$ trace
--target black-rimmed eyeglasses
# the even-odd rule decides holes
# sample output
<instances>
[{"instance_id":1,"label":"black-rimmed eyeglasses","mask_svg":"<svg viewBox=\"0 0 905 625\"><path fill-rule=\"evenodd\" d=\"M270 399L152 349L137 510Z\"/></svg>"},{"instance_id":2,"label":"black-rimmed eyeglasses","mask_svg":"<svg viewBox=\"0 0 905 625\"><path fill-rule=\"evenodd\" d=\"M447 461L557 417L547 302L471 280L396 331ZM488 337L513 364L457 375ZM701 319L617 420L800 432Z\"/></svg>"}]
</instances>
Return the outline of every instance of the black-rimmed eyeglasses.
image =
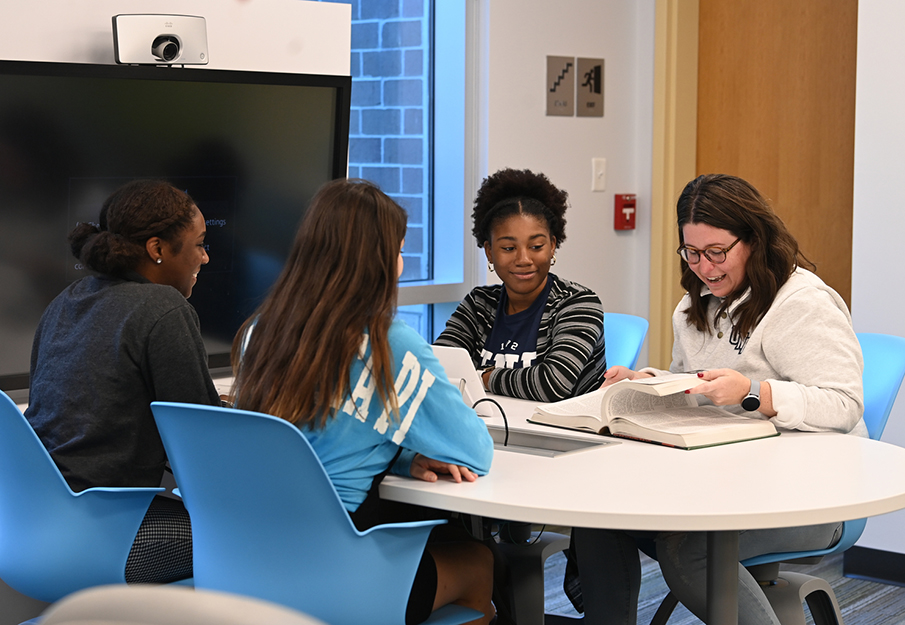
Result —
<instances>
[{"instance_id":1,"label":"black-rimmed eyeglasses","mask_svg":"<svg viewBox=\"0 0 905 625\"><path fill-rule=\"evenodd\" d=\"M727 253L741 240L738 238L727 247L723 248L717 247L710 247L702 250L684 245L677 248L677 253L689 264L693 265L700 262L702 253L712 264L720 264L725 262Z\"/></svg>"}]
</instances>

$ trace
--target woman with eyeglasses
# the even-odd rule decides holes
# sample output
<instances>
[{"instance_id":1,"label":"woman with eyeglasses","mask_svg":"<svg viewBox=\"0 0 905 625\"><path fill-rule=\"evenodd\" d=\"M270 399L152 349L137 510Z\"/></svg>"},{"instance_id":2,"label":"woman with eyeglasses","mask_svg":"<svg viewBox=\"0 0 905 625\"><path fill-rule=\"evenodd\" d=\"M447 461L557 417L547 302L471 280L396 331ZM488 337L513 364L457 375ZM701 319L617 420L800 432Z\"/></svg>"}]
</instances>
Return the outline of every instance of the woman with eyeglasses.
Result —
<instances>
[{"instance_id":1,"label":"woman with eyeglasses","mask_svg":"<svg viewBox=\"0 0 905 625\"><path fill-rule=\"evenodd\" d=\"M868 436L863 420L862 357L847 305L837 293L806 267L815 268L799 251L799 244L757 190L743 179L726 175L703 175L689 182L676 203L682 265L681 284L687 291L673 314L674 342L670 372L697 371L702 383L689 391L703 403L719 405L734 413L773 421L778 429L831 432ZM654 539L662 573L673 594L699 618L706 618L706 534L694 532L652 533L575 529L571 537L583 594L573 584L573 603L582 595L588 623L636 623L640 573L637 538ZM767 553L820 549L832 546L840 538L841 522L814 526L740 532L739 560ZM745 625L780 624L755 578L739 565L739 623ZM604 386L623 380L668 373L651 368L634 371L619 366L608 369ZM760 467L713 467L717 470L763 470L770 480L770 466Z\"/></svg>"}]
</instances>

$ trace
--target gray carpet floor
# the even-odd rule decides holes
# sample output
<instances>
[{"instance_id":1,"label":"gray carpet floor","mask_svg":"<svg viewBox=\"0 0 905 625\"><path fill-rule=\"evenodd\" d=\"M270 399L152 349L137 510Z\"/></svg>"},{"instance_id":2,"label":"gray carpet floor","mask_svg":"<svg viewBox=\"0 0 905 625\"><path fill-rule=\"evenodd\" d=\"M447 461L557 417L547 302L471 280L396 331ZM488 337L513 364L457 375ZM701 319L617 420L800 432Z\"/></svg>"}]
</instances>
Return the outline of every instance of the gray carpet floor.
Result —
<instances>
[{"instance_id":1,"label":"gray carpet floor","mask_svg":"<svg viewBox=\"0 0 905 625\"><path fill-rule=\"evenodd\" d=\"M819 565L807 566L788 566L784 568L822 577L830 583L836 595L846 625L894 625L905 624L905 588L891 585L843 577L842 572L842 555L825 558ZM562 591L562 581L566 558L561 552L547 559L545 570L545 606L548 613L580 618ZM656 562L642 555L642 586L639 601L639 625L649 624L667 590ZM702 622L679 604L669 621L669 625L698 625ZM808 625L813 622L805 607Z\"/></svg>"}]
</instances>

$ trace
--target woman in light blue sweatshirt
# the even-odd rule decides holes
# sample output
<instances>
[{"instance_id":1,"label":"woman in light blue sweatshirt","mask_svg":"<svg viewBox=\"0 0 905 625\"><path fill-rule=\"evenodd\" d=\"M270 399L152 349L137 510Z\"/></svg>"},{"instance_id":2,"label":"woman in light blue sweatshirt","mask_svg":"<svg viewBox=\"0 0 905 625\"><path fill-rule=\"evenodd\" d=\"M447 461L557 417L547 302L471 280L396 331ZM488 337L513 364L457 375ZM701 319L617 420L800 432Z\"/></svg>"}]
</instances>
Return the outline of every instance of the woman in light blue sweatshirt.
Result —
<instances>
[{"instance_id":1,"label":"woman in light blue sweatshirt","mask_svg":"<svg viewBox=\"0 0 905 625\"><path fill-rule=\"evenodd\" d=\"M357 527L363 529L379 523L377 485L387 472L435 481L444 473L456 481L472 481L489 470L494 446L483 421L464 403L460 392L450 383L427 342L394 317L406 224L405 211L370 182L339 180L326 184L315 196L304 217L283 272L265 301L239 332L234 347L237 407L276 415L297 425L313 446ZM491 602L493 558L489 549L476 541L452 543L429 543L414 583L406 615L407 625L424 621L433 609L452 603L477 609L486 615L475 623L489 623L495 613Z\"/></svg>"}]
</instances>

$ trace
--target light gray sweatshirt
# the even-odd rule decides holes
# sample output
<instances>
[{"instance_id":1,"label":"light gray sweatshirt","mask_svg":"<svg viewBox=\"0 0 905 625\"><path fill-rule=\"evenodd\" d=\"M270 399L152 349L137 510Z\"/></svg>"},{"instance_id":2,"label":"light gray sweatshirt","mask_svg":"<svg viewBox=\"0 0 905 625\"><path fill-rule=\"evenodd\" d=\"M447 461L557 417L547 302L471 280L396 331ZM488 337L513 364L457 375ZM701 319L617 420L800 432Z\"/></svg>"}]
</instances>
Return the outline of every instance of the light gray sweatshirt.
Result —
<instances>
[{"instance_id":1,"label":"light gray sweatshirt","mask_svg":"<svg viewBox=\"0 0 905 625\"><path fill-rule=\"evenodd\" d=\"M868 433L863 420L862 355L847 306L839 295L814 274L798 267L778 292L771 307L745 340L733 336L731 318L737 306L749 296L748 291L728 308L728 313L710 334L701 332L687 322L683 311L688 307L690 295L686 293L673 314L674 344L670 372L731 368L754 380L768 381L771 387L773 406L778 414L772 419L777 428L810 431L829 431L853 434L866 437ZM705 286L700 297L708 297L708 319L713 319L721 302ZM739 405L723 406L732 412L753 416L761 414L747 412ZM655 374L658 370L644 369Z\"/></svg>"}]
</instances>

